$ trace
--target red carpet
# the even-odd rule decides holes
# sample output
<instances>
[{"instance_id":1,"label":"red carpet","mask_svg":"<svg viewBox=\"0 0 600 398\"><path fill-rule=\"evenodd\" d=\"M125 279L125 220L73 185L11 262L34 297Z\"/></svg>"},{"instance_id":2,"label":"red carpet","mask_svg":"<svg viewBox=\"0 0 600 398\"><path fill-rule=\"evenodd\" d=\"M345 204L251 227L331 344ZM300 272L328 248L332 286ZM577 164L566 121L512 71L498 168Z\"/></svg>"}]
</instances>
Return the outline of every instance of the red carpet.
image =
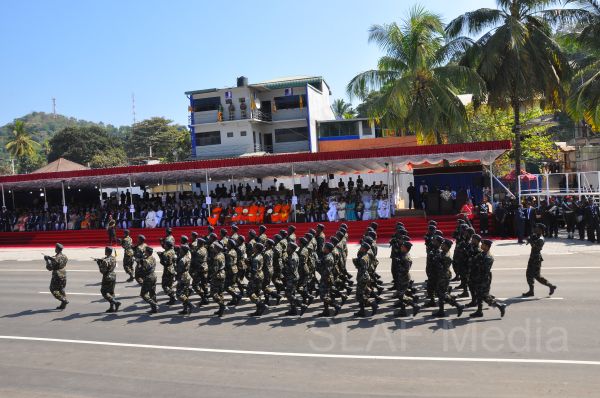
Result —
<instances>
[{"instance_id":1,"label":"red carpet","mask_svg":"<svg viewBox=\"0 0 600 398\"><path fill-rule=\"evenodd\" d=\"M80 230L76 231L26 232L0 233L0 247L52 247L56 242L60 242L66 247L100 247L107 244L107 234L105 230ZM403 217L386 220L378 220L378 239L381 244L388 241L394 232L397 221L402 221L413 240L421 240L426 233L428 220L435 219L438 223L438 227L447 237L451 237L456 225L455 216L441 216L432 218L416 217ZM159 238L164 236L164 228L156 228L152 229L131 229L131 234L134 240L139 233L145 235L149 244L155 246L159 245ZM361 237L371 221L357 221L353 222L347 222L350 242L356 243ZM207 234L207 227L173 227L173 234L177 238L183 234L190 235L191 231L196 231L202 236ZM311 228L315 228L317 223L298 223L296 233L298 238L304 235ZM267 224L267 233L270 237L276 234L280 229L287 229L288 224ZM341 223L324 223L327 238L335 233ZM239 225L241 234L247 236L249 229L254 229L258 232L258 225ZM122 230L118 230L117 237L122 237ZM221 227L216 227L217 234ZM228 231L230 231L230 227L224 226Z\"/></svg>"}]
</instances>

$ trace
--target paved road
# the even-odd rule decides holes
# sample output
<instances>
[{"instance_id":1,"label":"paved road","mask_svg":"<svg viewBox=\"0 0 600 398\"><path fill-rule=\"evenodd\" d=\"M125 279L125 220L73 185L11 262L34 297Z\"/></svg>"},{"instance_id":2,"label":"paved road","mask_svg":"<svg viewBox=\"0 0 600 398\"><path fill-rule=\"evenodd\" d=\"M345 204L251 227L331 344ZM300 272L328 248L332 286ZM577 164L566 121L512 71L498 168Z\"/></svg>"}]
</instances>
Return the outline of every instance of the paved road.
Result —
<instances>
[{"instance_id":1,"label":"paved road","mask_svg":"<svg viewBox=\"0 0 600 398\"><path fill-rule=\"evenodd\" d=\"M81 261L93 253L82 251L69 263L68 290L71 303L63 313L53 309L57 303L47 292L49 276L41 261L31 261L28 252L17 262L13 252L0 254L0 397L62 397L203 396L286 397L357 396L597 396L600 386L597 376L600 369L600 339L598 335L600 267L598 247L566 248L545 256L543 274L559 287L553 298L547 298L547 289L538 285L535 300L514 299L525 289L523 247L498 247L492 292L511 303L503 320L495 309L485 310L485 317L474 321L464 317L457 319L453 309L446 321L430 318L430 311L401 320L393 317L389 299L375 317L359 320L351 316L357 307L351 300L339 316L331 320L317 318L318 303L301 318L283 317L286 307L274 308L260 320L246 317L254 309L247 302L218 320L211 315L215 308L198 309L186 319L175 314L180 308L161 307L161 313L149 317L146 306L137 296L140 290L132 283L118 282L117 291L125 305L119 314L105 314L106 304L99 295L99 274L91 261ZM424 277L424 258L415 252L414 278L420 282ZM389 270L389 259L381 260L381 271ZM121 271L117 276L123 281L126 275ZM388 281L389 273L381 272Z\"/></svg>"}]
</instances>

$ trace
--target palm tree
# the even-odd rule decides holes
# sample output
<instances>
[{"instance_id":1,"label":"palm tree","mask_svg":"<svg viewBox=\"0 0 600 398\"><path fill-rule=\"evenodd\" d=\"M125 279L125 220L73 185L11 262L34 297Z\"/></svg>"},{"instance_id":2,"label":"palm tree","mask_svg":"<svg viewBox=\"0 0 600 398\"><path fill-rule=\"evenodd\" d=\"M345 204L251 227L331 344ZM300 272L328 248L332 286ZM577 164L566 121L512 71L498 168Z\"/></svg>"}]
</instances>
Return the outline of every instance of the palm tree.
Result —
<instances>
[{"instance_id":1,"label":"palm tree","mask_svg":"<svg viewBox=\"0 0 600 398\"><path fill-rule=\"evenodd\" d=\"M568 81L570 70L568 61L553 38L550 23L559 20L567 11L559 9L550 9L549 6L557 1L547 0L496 0L498 9L483 8L463 14L448 24L446 31L450 38L458 38L465 32L471 36L481 36L466 52L460 63L475 69L486 83L488 104L493 108L512 109L514 115L513 119L515 167L518 176L521 171L521 124L519 112L523 106L537 101L546 106L561 106L565 98L564 84Z\"/></svg>"},{"instance_id":2,"label":"palm tree","mask_svg":"<svg viewBox=\"0 0 600 398\"><path fill-rule=\"evenodd\" d=\"M351 104L346 102L342 99L337 99L333 101L332 107L331 107L336 119L345 119L352 118L356 113Z\"/></svg>"},{"instance_id":3,"label":"palm tree","mask_svg":"<svg viewBox=\"0 0 600 398\"><path fill-rule=\"evenodd\" d=\"M22 158L31 157L35 154L36 148L41 145L32 139L30 135L26 131L24 122L20 120L16 120L13 126L12 133L12 138L6 143L5 148L13 158L22 159Z\"/></svg>"},{"instance_id":4,"label":"palm tree","mask_svg":"<svg viewBox=\"0 0 600 398\"><path fill-rule=\"evenodd\" d=\"M571 86L571 94L567 102L567 112L576 120L584 120L595 131L600 131L600 40L600 3L596 0L573 0L568 3L574 3L580 6L577 24L574 28L575 32L575 38L580 47L582 56L576 62L576 73L573 78Z\"/></svg>"},{"instance_id":5,"label":"palm tree","mask_svg":"<svg viewBox=\"0 0 600 398\"><path fill-rule=\"evenodd\" d=\"M355 95L364 100L374 91L379 90L379 95L370 96L369 117L389 127L413 131L421 143L443 143L443 132L449 134L455 129L466 127L467 121L467 114L464 106L457 95L461 92L458 87L466 88L477 95L481 95L484 84L474 71L463 66L446 63L458 48L464 49L463 39L451 42L447 42L441 17L417 6L410 10L408 17L401 25L394 23L383 25L373 25L369 32L369 41L377 43L386 53L379 59L377 69L362 72L351 80L347 87L349 95Z\"/></svg>"}]
</instances>

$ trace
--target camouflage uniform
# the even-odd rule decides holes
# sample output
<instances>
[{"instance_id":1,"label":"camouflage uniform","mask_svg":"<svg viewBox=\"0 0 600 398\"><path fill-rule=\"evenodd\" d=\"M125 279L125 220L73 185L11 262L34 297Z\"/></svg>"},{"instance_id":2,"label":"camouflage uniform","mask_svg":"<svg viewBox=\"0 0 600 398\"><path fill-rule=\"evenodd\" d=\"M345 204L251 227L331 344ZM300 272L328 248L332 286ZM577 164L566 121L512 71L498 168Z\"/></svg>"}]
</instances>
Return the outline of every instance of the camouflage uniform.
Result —
<instances>
[{"instance_id":1,"label":"camouflage uniform","mask_svg":"<svg viewBox=\"0 0 600 398\"><path fill-rule=\"evenodd\" d=\"M97 263L99 267L99 270L102 275L101 288L100 292L105 300L110 303L110 307L109 312L113 312L112 311L117 303L114 298L115 294L116 276L115 270L116 266L116 260L114 256L109 255L102 259L97 259Z\"/></svg>"},{"instance_id":2,"label":"camouflage uniform","mask_svg":"<svg viewBox=\"0 0 600 398\"><path fill-rule=\"evenodd\" d=\"M140 273L140 268L142 264L147 246L145 242L141 242L143 243L137 245L133 247L134 259L136 263L134 273L134 277L140 286L143 282L143 277Z\"/></svg>"},{"instance_id":3,"label":"camouflage uniform","mask_svg":"<svg viewBox=\"0 0 600 398\"><path fill-rule=\"evenodd\" d=\"M285 315L297 315L297 306L300 306L300 301L296 298L297 285L299 278L299 272L298 270L300 261L297 253L294 250L292 253L288 253L287 260L283 268L283 275L285 279L285 295L290 305L290 310Z\"/></svg>"},{"instance_id":4,"label":"camouflage uniform","mask_svg":"<svg viewBox=\"0 0 600 398\"><path fill-rule=\"evenodd\" d=\"M206 299L209 293L208 288L208 265L207 261L208 257L207 249L204 245L200 245L197 240L193 240L190 245L191 253L190 275L192 279L191 287L202 299L202 304L207 304Z\"/></svg>"},{"instance_id":5,"label":"camouflage uniform","mask_svg":"<svg viewBox=\"0 0 600 398\"><path fill-rule=\"evenodd\" d=\"M176 277L177 273L175 268L177 260L177 256L173 248L169 248L163 252L158 253L160 260L160 262L163 266L163 272L161 280L161 286L164 292L170 299L168 303L170 305L175 304L175 300L176 292L175 287Z\"/></svg>"},{"instance_id":6,"label":"camouflage uniform","mask_svg":"<svg viewBox=\"0 0 600 398\"><path fill-rule=\"evenodd\" d=\"M354 315L359 316L365 316L364 307L370 305L373 309L373 314L376 312L377 305L375 300L370 299L371 287L370 289L371 277L368 270L373 267L370 260L370 255L366 252L359 252L357 257L352 261L357 269L356 286L356 299L359 305L359 311Z\"/></svg>"},{"instance_id":7,"label":"camouflage uniform","mask_svg":"<svg viewBox=\"0 0 600 398\"><path fill-rule=\"evenodd\" d=\"M445 316L444 309L444 304L448 303L453 306L458 308L459 317L462 312L463 308L449 293L449 290L451 275L450 269L452 264L452 260L448 252L444 249L439 251L434 261L434 270L436 281L436 294L438 298L438 312L433 315Z\"/></svg>"},{"instance_id":8,"label":"camouflage uniform","mask_svg":"<svg viewBox=\"0 0 600 398\"><path fill-rule=\"evenodd\" d=\"M156 286L157 278L155 274L156 263L155 258L151 255L147 255L139 261L139 269L138 274L142 281L140 297L151 306L152 312L156 312Z\"/></svg>"},{"instance_id":9,"label":"camouflage uniform","mask_svg":"<svg viewBox=\"0 0 600 398\"><path fill-rule=\"evenodd\" d=\"M396 286L398 298L398 303L394 306L400 307L399 316L405 316L405 308L407 304L413 308L413 314L415 315L419 308L415 299L411 297L407 297L407 292L410 287L412 279L410 274L410 270L412 267L412 259L409 253L405 253L399 252L395 260L395 274L394 278L396 282Z\"/></svg>"},{"instance_id":10,"label":"camouflage uniform","mask_svg":"<svg viewBox=\"0 0 600 398\"><path fill-rule=\"evenodd\" d=\"M477 311L470 316L478 317L483 316L482 308L483 302L487 303L489 306L498 308L501 312L501 316L504 316L505 305L498 302L494 296L490 295L490 290L492 278L492 274L491 270L494 262L493 256L488 252L487 253L482 251L473 259L473 266L471 273L472 284L474 288L474 299L477 305Z\"/></svg>"},{"instance_id":11,"label":"camouflage uniform","mask_svg":"<svg viewBox=\"0 0 600 398\"><path fill-rule=\"evenodd\" d=\"M47 270L52 271L52 275L49 290L54 297L61 302L61 306L68 304L68 302L65 291L67 279L66 270L68 259L61 251L54 256L45 256Z\"/></svg>"},{"instance_id":12,"label":"camouflage uniform","mask_svg":"<svg viewBox=\"0 0 600 398\"><path fill-rule=\"evenodd\" d=\"M134 253L132 239L130 236L125 236L121 241L121 245L124 250L123 263L123 267L125 271L129 276L131 281L134 277Z\"/></svg>"},{"instance_id":13,"label":"camouflage uniform","mask_svg":"<svg viewBox=\"0 0 600 398\"><path fill-rule=\"evenodd\" d=\"M329 307L334 306L336 310L336 315L339 311L341 307L337 304L332 296L332 289L334 280L333 273L335 265L334 257L332 253L323 254L321 261L318 264L317 270L320 275L319 284L319 296L323 302L324 306L324 311L320 314L323 316L329 316Z\"/></svg>"},{"instance_id":14,"label":"camouflage uniform","mask_svg":"<svg viewBox=\"0 0 600 398\"><path fill-rule=\"evenodd\" d=\"M191 291L191 283L192 279L190 274L191 260L191 254L187 248L182 247L177 259L176 274L177 283L176 290L176 296L183 304L182 314L190 314L192 306L190 302Z\"/></svg>"},{"instance_id":15,"label":"camouflage uniform","mask_svg":"<svg viewBox=\"0 0 600 398\"><path fill-rule=\"evenodd\" d=\"M238 258L236 248L228 245L229 249L226 249L225 256L225 261L226 265L225 270L225 290L232 296L232 300L228 305L234 305L238 302L241 295L236 292L235 287L237 285L238 277Z\"/></svg>"},{"instance_id":16,"label":"camouflage uniform","mask_svg":"<svg viewBox=\"0 0 600 398\"><path fill-rule=\"evenodd\" d=\"M210 292L212 297L215 302L224 307L224 298L223 293L225 289L225 266L226 262L224 252L213 253L213 258L211 263L209 264L210 282Z\"/></svg>"}]
</instances>

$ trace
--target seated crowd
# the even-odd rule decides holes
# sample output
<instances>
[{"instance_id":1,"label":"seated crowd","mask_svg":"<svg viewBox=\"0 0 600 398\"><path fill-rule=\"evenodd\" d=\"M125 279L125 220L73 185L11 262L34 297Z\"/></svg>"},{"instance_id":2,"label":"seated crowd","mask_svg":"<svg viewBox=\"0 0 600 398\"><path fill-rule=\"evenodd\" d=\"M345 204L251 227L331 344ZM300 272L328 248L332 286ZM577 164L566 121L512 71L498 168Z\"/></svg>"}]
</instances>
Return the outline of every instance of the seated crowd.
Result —
<instances>
[{"instance_id":1,"label":"seated crowd","mask_svg":"<svg viewBox=\"0 0 600 398\"><path fill-rule=\"evenodd\" d=\"M18 208L14 210L3 208L0 214L0 231L45 231L95 229L105 229L111 225L121 228L153 228L157 227L276 223L297 222L346 221L383 219L391 217L386 184L363 185L360 175L355 182L350 176L347 184L340 178L336 188L331 188L327 180L318 185L313 179L308 188L296 192L297 204L293 204L293 192L282 184L262 190L257 187L252 188L249 184L226 187L222 183L209 193L211 199L208 204L204 193L183 193L151 194L145 190L142 197L130 194L128 190L104 200L100 203L70 203L66 218L62 212L62 206L51 206L45 209L30 209Z\"/></svg>"}]
</instances>

